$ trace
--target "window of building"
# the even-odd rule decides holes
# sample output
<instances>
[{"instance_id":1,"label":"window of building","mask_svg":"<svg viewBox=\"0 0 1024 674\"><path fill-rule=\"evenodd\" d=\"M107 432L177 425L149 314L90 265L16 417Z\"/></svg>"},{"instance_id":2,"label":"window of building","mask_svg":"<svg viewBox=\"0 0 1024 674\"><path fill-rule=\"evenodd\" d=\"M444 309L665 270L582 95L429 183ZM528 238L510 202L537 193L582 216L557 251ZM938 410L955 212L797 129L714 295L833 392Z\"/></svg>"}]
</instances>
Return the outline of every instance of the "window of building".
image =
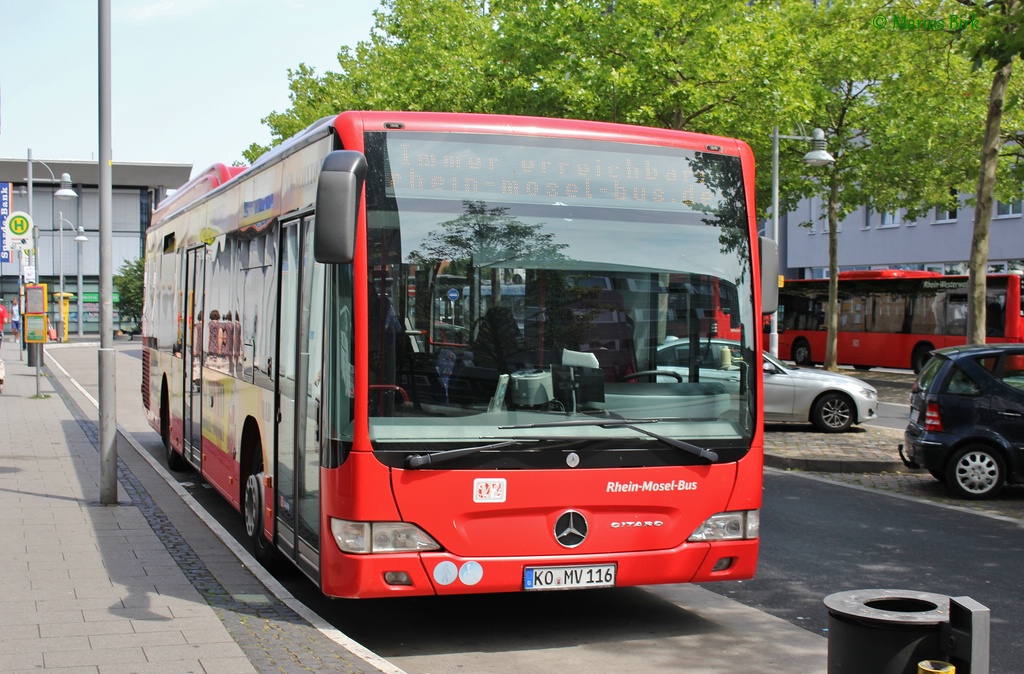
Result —
<instances>
[{"instance_id":1,"label":"window of building","mask_svg":"<svg viewBox=\"0 0 1024 674\"><path fill-rule=\"evenodd\" d=\"M958 215L959 196L955 189L951 189L950 192L951 201L949 206L944 206L936 207L934 223L947 223L956 222Z\"/></svg>"},{"instance_id":2,"label":"window of building","mask_svg":"<svg viewBox=\"0 0 1024 674\"><path fill-rule=\"evenodd\" d=\"M995 216L998 217L1018 217L1022 215L1022 200L1018 200L1008 203L1004 203L997 200Z\"/></svg>"},{"instance_id":3,"label":"window of building","mask_svg":"<svg viewBox=\"0 0 1024 674\"><path fill-rule=\"evenodd\" d=\"M881 213L881 221L880 228L885 228L898 227L902 222L901 214L899 209L892 212L885 212Z\"/></svg>"}]
</instances>

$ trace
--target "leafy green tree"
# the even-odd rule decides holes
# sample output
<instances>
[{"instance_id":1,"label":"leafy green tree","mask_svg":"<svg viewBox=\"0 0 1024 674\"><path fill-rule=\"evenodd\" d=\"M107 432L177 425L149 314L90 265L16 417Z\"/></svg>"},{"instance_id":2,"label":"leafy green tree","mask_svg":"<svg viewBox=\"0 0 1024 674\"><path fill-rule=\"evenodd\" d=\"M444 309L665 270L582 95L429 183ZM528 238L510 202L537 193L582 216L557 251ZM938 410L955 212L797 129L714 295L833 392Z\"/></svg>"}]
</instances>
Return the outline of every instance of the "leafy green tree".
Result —
<instances>
[{"instance_id":1,"label":"leafy green tree","mask_svg":"<svg viewBox=\"0 0 1024 674\"><path fill-rule=\"evenodd\" d=\"M688 2L660 0L549 2L545 0L494 0L491 4L492 18L497 26L488 54L494 73L488 80L489 108L497 112L629 123L744 138L760 159L771 159L771 127L787 118L800 118L806 110L806 92L797 87L801 72L792 66L805 58L800 35L785 25L786 13L811 6L804 0L782 0L770 3L750 3L737 0L695 0ZM761 214L769 203L770 173L762 172L758 179ZM783 203L794 203L788 181L782 187ZM785 156L787 165L795 159Z\"/></svg>"},{"instance_id":2,"label":"leafy green tree","mask_svg":"<svg viewBox=\"0 0 1024 674\"><path fill-rule=\"evenodd\" d=\"M118 307L121 324L130 323L136 328L140 326L143 308L144 288L144 261L141 257L132 261L125 261L119 271L113 278L113 285L117 288L119 300Z\"/></svg>"},{"instance_id":3,"label":"leafy green tree","mask_svg":"<svg viewBox=\"0 0 1024 674\"><path fill-rule=\"evenodd\" d=\"M320 76L304 65L289 73L291 108L267 116L274 144L293 135L322 116L353 108L492 112L624 122L743 138L751 145L761 167L771 167L771 129L777 125L784 134L823 127L836 162L831 168L809 171L799 162L806 148L785 142L780 155L780 212L788 211L803 196L818 195L827 201L830 278L827 367L835 369L839 221L865 204L881 212L904 208L910 220L936 205L950 205L950 194L968 189L977 174L985 84L954 43L963 30L906 30L895 18L926 19L971 0L894 1L880 6L871 0L745 2L741 0L488 0L384 0L369 39L339 53L339 72ZM760 170L757 181L758 216L764 216L769 205L770 171ZM245 156L253 159L266 148L252 146ZM1020 0L990 3L1017 7Z\"/></svg>"},{"instance_id":4,"label":"leafy green tree","mask_svg":"<svg viewBox=\"0 0 1024 674\"><path fill-rule=\"evenodd\" d=\"M1001 154L1012 157L1014 166L1003 170L1017 172L1016 190L1003 190L1020 195L1020 154L1014 147L1021 148L1021 134L1015 133L1009 138L1003 133L1003 122L1014 62L1024 51L1024 7L1019 0L961 0L957 2L940 3L946 8L959 9L957 25L949 27L963 42L977 69L987 68L991 74L980 154L975 201L972 242L968 267L968 308L967 339L968 343L984 343L986 335L986 300L990 226ZM1009 101L1011 108L1019 105L1021 96L1018 90ZM1021 130L1019 115L1016 129Z\"/></svg>"},{"instance_id":5,"label":"leafy green tree","mask_svg":"<svg viewBox=\"0 0 1024 674\"><path fill-rule=\"evenodd\" d=\"M880 213L904 208L909 221L921 216L933 206L949 202L951 189L957 192L967 188L978 137L974 122L980 113L981 81L971 73L969 63L950 51L948 36L941 31L899 29L896 14L880 14L871 0L837 0L828 6L794 15L792 24L804 35L808 53L804 75L812 93L811 125L824 129L835 164L811 173L814 180L808 191L825 200L829 255L829 296L825 369L837 370L839 223L850 213L864 205ZM910 18L919 18L919 8Z\"/></svg>"}]
</instances>

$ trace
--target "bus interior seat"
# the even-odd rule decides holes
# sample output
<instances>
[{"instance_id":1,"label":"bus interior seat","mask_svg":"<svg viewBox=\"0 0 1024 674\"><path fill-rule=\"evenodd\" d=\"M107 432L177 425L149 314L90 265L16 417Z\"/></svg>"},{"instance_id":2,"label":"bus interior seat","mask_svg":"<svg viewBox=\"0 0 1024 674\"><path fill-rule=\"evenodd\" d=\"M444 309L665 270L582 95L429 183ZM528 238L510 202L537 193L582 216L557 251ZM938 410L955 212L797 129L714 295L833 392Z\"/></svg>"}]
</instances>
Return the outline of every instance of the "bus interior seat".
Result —
<instances>
[{"instance_id":1,"label":"bus interior seat","mask_svg":"<svg viewBox=\"0 0 1024 674\"><path fill-rule=\"evenodd\" d=\"M598 360L606 381L618 381L627 375L637 372L636 353L634 342L634 324L625 309L625 303L620 291L601 289L596 295L584 298L574 303L574 314L588 318L589 326L581 339L580 350L593 352Z\"/></svg>"},{"instance_id":2,"label":"bus interior seat","mask_svg":"<svg viewBox=\"0 0 1024 674\"><path fill-rule=\"evenodd\" d=\"M496 306L488 309L477 323L476 335L472 343L473 361L476 366L496 368L499 373L511 373L526 363L526 352L521 332L511 309L501 306Z\"/></svg>"}]
</instances>

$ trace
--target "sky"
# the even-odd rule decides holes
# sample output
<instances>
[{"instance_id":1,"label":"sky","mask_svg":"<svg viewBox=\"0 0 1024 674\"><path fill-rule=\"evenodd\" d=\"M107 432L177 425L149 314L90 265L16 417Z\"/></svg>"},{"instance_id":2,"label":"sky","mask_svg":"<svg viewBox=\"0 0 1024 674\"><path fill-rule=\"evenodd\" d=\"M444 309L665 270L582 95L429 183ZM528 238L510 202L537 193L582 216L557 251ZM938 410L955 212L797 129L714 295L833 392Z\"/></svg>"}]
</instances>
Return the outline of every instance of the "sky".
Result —
<instances>
[{"instance_id":1,"label":"sky","mask_svg":"<svg viewBox=\"0 0 1024 674\"><path fill-rule=\"evenodd\" d=\"M288 71L304 63L320 74L339 70L337 56L343 46L353 47L369 38L379 0L111 0L111 149L114 162L193 164L193 177L213 163L243 162L242 152L252 143L270 144L270 130L259 121L270 113L288 110ZM98 2L85 0L0 0L0 158L26 158L29 148L36 160L96 160L99 154L98 105Z\"/></svg>"}]
</instances>

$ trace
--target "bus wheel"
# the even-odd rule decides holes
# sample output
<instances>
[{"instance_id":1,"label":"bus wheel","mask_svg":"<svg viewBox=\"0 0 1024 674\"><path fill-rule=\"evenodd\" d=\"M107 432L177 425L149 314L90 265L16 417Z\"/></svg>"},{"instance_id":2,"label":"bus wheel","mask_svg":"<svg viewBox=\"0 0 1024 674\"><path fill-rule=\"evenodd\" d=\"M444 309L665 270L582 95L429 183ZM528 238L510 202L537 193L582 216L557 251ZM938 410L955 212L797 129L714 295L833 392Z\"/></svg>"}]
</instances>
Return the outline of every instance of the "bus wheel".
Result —
<instances>
[{"instance_id":1,"label":"bus wheel","mask_svg":"<svg viewBox=\"0 0 1024 674\"><path fill-rule=\"evenodd\" d=\"M273 558L273 545L263 534L263 490L262 483L263 469L261 456L262 452L258 450L254 456L252 469L246 481L244 496L243 510L246 534L251 543L254 557L265 566L269 566Z\"/></svg>"},{"instance_id":2,"label":"bus wheel","mask_svg":"<svg viewBox=\"0 0 1024 674\"><path fill-rule=\"evenodd\" d=\"M812 365L810 344L804 339L799 339L792 345L792 358L795 363L802 366L808 366Z\"/></svg>"},{"instance_id":3,"label":"bus wheel","mask_svg":"<svg viewBox=\"0 0 1024 674\"><path fill-rule=\"evenodd\" d=\"M1005 469L1002 459L996 451L985 445L976 444L965 447L955 454L949 464L947 482L954 494L964 499L980 499L992 497L1002 489L1005 476Z\"/></svg>"},{"instance_id":4,"label":"bus wheel","mask_svg":"<svg viewBox=\"0 0 1024 674\"><path fill-rule=\"evenodd\" d=\"M934 347L930 344L921 344L916 347L912 353L911 362L912 369L915 374L919 374L923 369L930 357L930 353Z\"/></svg>"},{"instance_id":5,"label":"bus wheel","mask_svg":"<svg viewBox=\"0 0 1024 674\"><path fill-rule=\"evenodd\" d=\"M160 421L160 433L162 442L165 450L166 464L171 471L179 472L185 470L186 466L183 456L174 450L171 443L170 434L170 423L168 397L166 387L161 394Z\"/></svg>"},{"instance_id":6,"label":"bus wheel","mask_svg":"<svg viewBox=\"0 0 1024 674\"><path fill-rule=\"evenodd\" d=\"M850 428L854 419L854 409L851 401L846 395L832 392L824 395L816 402L812 409L811 418L812 423L822 432L843 432Z\"/></svg>"}]
</instances>

